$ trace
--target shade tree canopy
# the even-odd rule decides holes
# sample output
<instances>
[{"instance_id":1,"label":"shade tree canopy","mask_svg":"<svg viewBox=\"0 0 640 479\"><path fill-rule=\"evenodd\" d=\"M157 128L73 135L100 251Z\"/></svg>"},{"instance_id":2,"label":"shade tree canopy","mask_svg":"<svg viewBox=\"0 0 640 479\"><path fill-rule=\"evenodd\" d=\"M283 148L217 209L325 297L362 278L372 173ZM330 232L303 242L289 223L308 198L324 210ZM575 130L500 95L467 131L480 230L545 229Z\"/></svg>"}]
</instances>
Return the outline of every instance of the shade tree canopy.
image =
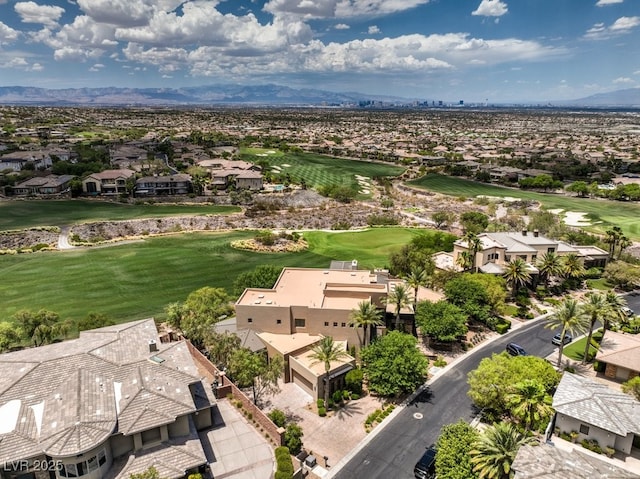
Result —
<instances>
[{"instance_id":1,"label":"shade tree canopy","mask_svg":"<svg viewBox=\"0 0 640 479\"><path fill-rule=\"evenodd\" d=\"M466 325L467 316L462 309L455 305L443 300L436 302L422 301L417 304L415 317L416 323L424 335L426 335L437 341L444 342L451 342L455 341L466 333L468 329Z\"/></svg>"}]
</instances>

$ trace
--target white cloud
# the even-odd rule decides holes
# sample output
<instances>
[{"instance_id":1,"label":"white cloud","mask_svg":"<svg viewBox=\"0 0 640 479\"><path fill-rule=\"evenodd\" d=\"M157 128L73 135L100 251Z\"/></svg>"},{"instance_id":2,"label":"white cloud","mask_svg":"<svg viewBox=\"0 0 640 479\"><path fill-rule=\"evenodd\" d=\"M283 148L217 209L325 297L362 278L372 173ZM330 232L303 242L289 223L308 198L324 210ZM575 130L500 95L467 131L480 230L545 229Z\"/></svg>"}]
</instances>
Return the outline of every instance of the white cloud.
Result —
<instances>
[{"instance_id":1,"label":"white cloud","mask_svg":"<svg viewBox=\"0 0 640 479\"><path fill-rule=\"evenodd\" d=\"M610 28L611 31L618 32L625 32L634 28L640 24L640 16L636 16L632 17L622 17L618 18Z\"/></svg>"},{"instance_id":2,"label":"white cloud","mask_svg":"<svg viewBox=\"0 0 640 479\"><path fill-rule=\"evenodd\" d=\"M350 26L346 24L342 23L338 23L340 24L337 24L333 27L337 30L345 30L350 29Z\"/></svg>"},{"instance_id":3,"label":"white cloud","mask_svg":"<svg viewBox=\"0 0 640 479\"><path fill-rule=\"evenodd\" d=\"M276 15L286 15L291 14L306 18L347 18L363 16L377 16L404 11L429 2L431 0L269 0L264 6L263 10Z\"/></svg>"},{"instance_id":4,"label":"white cloud","mask_svg":"<svg viewBox=\"0 0 640 479\"><path fill-rule=\"evenodd\" d=\"M19 32L0 21L0 45L11 43L17 39L19 35Z\"/></svg>"},{"instance_id":5,"label":"white cloud","mask_svg":"<svg viewBox=\"0 0 640 479\"><path fill-rule=\"evenodd\" d=\"M614 85L615 84L633 84L636 82L632 79L627 77L619 77L613 80Z\"/></svg>"},{"instance_id":6,"label":"white cloud","mask_svg":"<svg viewBox=\"0 0 640 479\"><path fill-rule=\"evenodd\" d=\"M32 1L26 2L17 2L14 7L15 10L21 18L23 23L36 23L51 27L57 26L57 22L65 11L65 9L57 6L39 5Z\"/></svg>"},{"instance_id":7,"label":"white cloud","mask_svg":"<svg viewBox=\"0 0 640 479\"><path fill-rule=\"evenodd\" d=\"M619 4L624 2L624 0L598 0L598 3L597 1L596 6L601 7L614 4Z\"/></svg>"},{"instance_id":8,"label":"white cloud","mask_svg":"<svg viewBox=\"0 0 640 479\"><path fill-rule=\"evenodd\" d=\"M4 68L13 69L30 72L35 71L41 71L44 69L41 64L37 63L30 64L26 58L17 56L12 58L7 62L0 63L0 68Z\"/></svg>"},{"instance_id":9,"label":"white cloud","mask_svg":"<svg viewBox=\"0 0 640 479\"><path fill-rule=\"evenodd\" d=\"M162 0L158 1L150 0L77 0L78 5L84 13L98 23L106 23L111 25L123 27L140 26L147 25L156 11L172 11L183 3L181 0ZM217 0L208 2L214 7L218 4Z\"/></svg>"},{"instance_id":10,"label":"white cloud","mask_svg":"<svg viewBox=\"0 0 640 479\"><path fill-rule=\"evenodd\" d=\"M598 23L588 30L584 36L584 38L594 40L603 40L608 39L614 36L629 33L634 28L640 25L640 16L628 17L624 16L619 18L610 26L606 27L604 23Z\"/></svg>"},{"instance_id":11,"label":"white cloud","mask_svg":"<svg viewBox=\"0 0 640 479\"><path fill-rule=\"evenodd\" d=\"M89 69L90 72L98 72L105 68L105 65L100 63L96 63L91 67Z\"/></svg>"},{"instance_id":12,"label":"white cloud","mask_svg":"<svg viewBox=\"0 0 640 479\"><path fill-rule=\"evenodd\" d=\"M368 34L370 34L371 35L380 33L381 31L378 26L374 25L372 25L368 27Z\"/></svg>"},{"instance_id":13,"label":"white cloud","mask_svg":"<svg viewBox=\"0 0 640 479\"><path fill-rule=\"evenodd\" d=\"M506 3L500 0L482 0L480 4L476 10L472 12L472 15L487 16L500 17L508 12L508 7Z\"/></svg>"}]
</instances>

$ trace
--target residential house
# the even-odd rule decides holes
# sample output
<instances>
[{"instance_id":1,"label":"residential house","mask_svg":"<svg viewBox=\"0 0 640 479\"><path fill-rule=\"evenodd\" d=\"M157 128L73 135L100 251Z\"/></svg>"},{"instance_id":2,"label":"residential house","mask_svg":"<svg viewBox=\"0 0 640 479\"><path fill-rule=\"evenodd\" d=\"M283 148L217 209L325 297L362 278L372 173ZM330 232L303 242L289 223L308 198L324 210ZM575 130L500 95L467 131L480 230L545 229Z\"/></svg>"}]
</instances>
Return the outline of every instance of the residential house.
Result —
<instances>
[{"instance_id":1,"label":"residential house","mask_svg":"<svg viewBox=\"0 0 640 479\"><path fill-rule=\"evenodd\" d=\"M192 191L191 176L187 174L177 174L165 176L149 176L138 179L135 186L135 196L155 196L178 195L187 194Z\"/></svg>"},{"instance_id":2,"label":"residential house","mask_svg":"<svg viewBox=\"0 0 640 479\"><path fill-rule=\"evenodd\" d=\"M0 156L0 171L7 169L11 169L14 171L21 171L25 166L28 163L32 164L36 170L44 170L52 166L52 159L48 152L43 150L35 151L23 151L14 151Z\"/></svg>"},{"instance_id":3,"label":"residential house","mask_svg":"<svg viewBox=\"0 0 640 479\"><path fill-rule=\"evenodd\" d=\"M607 377L621 381L626 381L640 375L640 335L634 335L611 331L607 331L595 359L600 363L605 365L605 374Z\"/></svg>"},{"instance_id":4,"label":"residential house","mask_svg":"<svg viewBox=\"0 0 640 479\"><path fill-rule=\"evenodd\" d=\"M631 396L610 388L603 383L586 378L576 374L564 373L554 395L552 405L556 412L556 426L562 432L569 433L573 431L578 433L578 442L584 439L596 440L601 448L608 447L630 455L634 442L640 438L640 403Z\"/></svg>"},{"instance_id":5,"label":"residential house","mask_svg":"<svg viewBox=\"0 0 640 479\"><path fill-rule=\"evenodd\" d=\"M480 241L480 247L476 254L474 266L482 272L493 274L502 274L506 264L517 258L523 259L527 263L530 274L537 274L536 261L544 254L552 252L560 256L574 253L583 259L585 267L605 266L609 257L608 252L594 246L579 246L571 245L565 242L551 239L539 234L537 230L530 232L526 230L518 232L512 232L482 233L477 236ZM454 241L454 249L452 253L440 252L433 256L436 266L443 270L462 270L461 259L464 253L469 251L469 246L466 239L462 238Z\"/></svg>"},{"instance_id":6,"label":"residential house","mask_svg":"<svg viewBox=\"0 0 640 479\"><path fill-rule=\"evenodd\" d=\"M50 175L43 177L34 177L17 184L13 188L13 193L16 195L55 195L65 192L69 187L70 181L76 177L73 175Z\"/></svg>"},{"instance_id":7,"label":"residential house","mask_svg":"<svg viewBox=\"0 0 640 479\"><path fill-rule=\"evenodd\" d=\"M213 159L199 161L197 165L207 169L211 178L211 185L216 189L223 190L234 184L237 189L248 189L254 191L260 191L263 187L263 181L260 167L252 163L239 160Z\"/></svg>"},{"instance_id":8,"label":"residential house","mask_svg":"<svg viewBox=\"0 0 640 479\"><path fill-rule=\"evenodd\" d=\"M148 151L136 145L119 145L114 147L110 151L110 162L117 168L126 168L138 171L142 170L144 165L148 162Z\"/></svg>"},{"instance_id":9,"label":"residential house","mask_svg":"<svg viewBox=\"0 0 640 479\"><path fill-rule=\"evenodd\" d=\"M81 332L78 339L0 355L0 468L3 479L43 479L48 478L127 479L133 473L141 473L154 465L162 478L177 478L206 465L207 461L198 432L212 426L216 401L210 387L203 382L185 341L161 344L153 318ZM56 467L38 467L46 463Z\"/></svg>"},{"instance_id":10,"label":"residential house","mask_svg":"<svg viewBox=\"0 0 640 479\"><path fill-rule=\"evenodd\" d=\"M117 169L115 170L107 170L97 173L92 173L82 180L82 189L84 194L93 195L106 195L127 194L126 181L134 175L134 171L127 169Z\"/></svg>"},{"instance_id":11,"label":"residential house","mask_svg":"<svg viewBox=\"0 0 640 479\"><path fill-rule=\"evenodd\" d=\"M322 397L324 389L325 370L310 359L310 349L324 337L328 336L343 344L345 349L351 346L359 347L360 342L364 341L362 328L354 328L349 325L351 312L357 308L360 302L369 302L377 307L392 323L393 305L385 305L386 294L401 281L390 278L388 272L383 270L357 270L357 261L347 262L333 262L331 269L297 268L284 268L272 289L250 288L246 289L235 304L237 329L253 329L266 346L269 358L279 354L285 361L284 381L295 383L314 397ZM340 388L342 378L354 365L351 357L344 362L333 364L329 376L329 386L332 391ZM417 298L435 300L442 299L441 295L422 287ZM413 314L412 307L401 310L404 327L408 330ZM373 335L384 331L384 327L368 328Z\"/></svg>"},{"instance_id":12,"label":"residential house","mask_svg":"<svg viewBox=\"0 0 640 479\"><path fill-rule=\"evenodd\" d=\"M542 444L538 446L524 445L519 448L511 467L515 474L513 479L592 479L596 478L603 479L637 479L639 475L617 466L608 461L577 449L567 450L548 444Z\"/></svg>"}]
</instances>

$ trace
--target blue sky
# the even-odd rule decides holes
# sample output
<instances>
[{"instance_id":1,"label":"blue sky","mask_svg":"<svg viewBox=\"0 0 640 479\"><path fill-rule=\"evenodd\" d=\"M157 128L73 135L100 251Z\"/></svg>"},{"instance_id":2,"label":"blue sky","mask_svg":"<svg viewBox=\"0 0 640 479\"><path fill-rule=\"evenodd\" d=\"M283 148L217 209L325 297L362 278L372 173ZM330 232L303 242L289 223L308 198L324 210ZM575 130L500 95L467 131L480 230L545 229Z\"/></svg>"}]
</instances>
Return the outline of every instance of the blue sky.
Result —
<instances>
[{"instance_id":1,"label":"blue sky","mask_svg":"<svg viewBox=\"0 0 640 479\"><path fill-rule=\"evenodd\" d=\"M549 101L579 98L603 92L640 86L640 0L201 0L191 1L169 0L0 0L0 86L22 85L52 88L85 87L183 87L225 83L246 84L274 83L297 88L309 87L337 91L351 91L433 100L480 102Z\"/></svg>"}]
</instances>

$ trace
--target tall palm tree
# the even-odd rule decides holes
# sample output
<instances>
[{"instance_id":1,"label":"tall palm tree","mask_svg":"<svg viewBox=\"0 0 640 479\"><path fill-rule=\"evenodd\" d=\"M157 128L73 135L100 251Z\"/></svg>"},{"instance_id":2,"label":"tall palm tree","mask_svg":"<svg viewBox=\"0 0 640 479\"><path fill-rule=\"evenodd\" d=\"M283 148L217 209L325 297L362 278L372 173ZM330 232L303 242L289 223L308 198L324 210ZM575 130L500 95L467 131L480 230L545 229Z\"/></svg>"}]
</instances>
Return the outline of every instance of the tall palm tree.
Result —
<instances>
[{"instance_id":1,"label":"tall palm tree","mask_svg":"<svg viewBox=\"0 0 640 479\"><path fill-rule=\"evenodd\" d=\"M470 263L469 268L474 270L476 272L478 271L477 262L476 264L477 259L476 257L482 246L481 240L476 233L472 232L467 232L464 237L464 239L466 242L469 255L469 259Z\"/></svg>"},{"instance_id":2,"label":"tall palm tree","mask_svg":"<svg viewBox=\"0 0 640 479\"><path fill-rule=\"evenodd\" d=\"M628 318L624 310L627 306L627 302L625 298L616 294L614 291L608 291L605 295L606 310L603 319L603 334L601 340L601 344L604 339L604 335L608 329L610 329L612 323L616 323L624 321Z\"/></svg>"},{"instance_id":3,"label":"tall palm tree","mask_svg":"<svg viewBox=\"0 0 640 479\"><path fill-rule=\"evenodd\" d=\"M562 340L567 332L575 336L579 333L586 331L588 319L582 314L581 305L578 301L572 298L565 298L556 309L554 314L547 318L547 323L545 327L551 329L561 328L560 336ZM564 340L560 341L558 358L556 366L560 369L564 345Z\"/></svg>"},{"instance_id":4,"label":"tall palm tree","mask_svg":"<svg viewBox=\"0 0 640 479\"><path fill-rule=\"evenodd\" d=\"M413 308L415 313L418 295L418 291L421 286L427 286L429 281L429 277L426 271L423 267L419 266L413 266L409 274L404 277L405 282L409 287L413 288Z\"/></svg>"},{"instance_id":5,"label":"tall palm tree","mask_svg":"<svg viewBox=\"0 0 640 479\"><path fill-rule=\"evenodd\" d=\"M583 354L582 365L586 364L589 354L593 329L597 321L602 321L607 312L607 304L605 296L603 293L595 292L586 294L586 302L583 303L582 307L582 311L589 321L587 341L585 347L584 356Z\"/></svg>"},{"instance_id":6,"label":"tall palm tree","mask_svg":"<svg viewBox=\"0 0 640 479\"><path fill-rule=\"evenodd\" d=\"M527 379L514 385L511 391L505 398L507 405L510 409L512 415L516 418L524 422L527 431L534 427L537 422L549 417L554 412L551 406L552 398L545 390L544 386L536 380Z\"/></svg>"},{"instance_id":7,"label":"tall palm tree","mask_svg":"<svg viewBox=\"0 0 640 479\"><path fill-rule=\"evenodd\" d=\"M632 245L633 243L630 239L623 235L620 239L618 244L619 248L617 258L619 260L624 250L625 249Z\"/></svg>"},{"instance_id":8,"label":"tall palm tree","mask_svg":"<svg viewBox=\"0 0 640 479\"><path fill-rule=\"evenodd\" d=\"M516 291L527 283L531 278L526 262L520 258L516 258L508 263L505 267L505 270L503 276L509 285L510 285L512 296L515 296Z\"/></svg>"},{"instance_id":9,"label":"tall palm tree","mask_svg":"<svg viewBox=\"0 0 640 479\"><path fill-rule=\"evenodd\" d=\"M375 305L368 301L363 301L358 304L358 308L351 310L349 317L349 325L356 328L362 327L364 338L360 338L360 335L358 334L360 341L360 349L364 346L368 345L370 337L369 330L369 326L377 326L385 324L383 323L381 310L377 309Z\"/></svg>"},{"instance_id":10,"label":"tall palm tree","mask_svg":"<svg viewBox=\"0 0 640 479\"><path fill-rule=\"evenodd\" d=\"M330 391L329 374L331 367L331 363L339 361L347 357L348 353L341 347L341 345L334 342L332 337L329 336L321 338L323 339L311 349L311 355L309 356L312 361L311 366L323 362L325 370L324 384L325 406L328 404Z\"/></svg>"},{"instance_id":11,"label":"tall palm tree","mask_svg":"<svg viewBox=\"0 0 640 479\"><path fill-rule=\"evenodd\" d=\"M562 263L560 257L554 252L549 252L542 255L538 260L536 265L544 281L545 287L547 287L551 277L560 276L562 273Z\"/></svg>"},{"instance_id":12,"label":"tall palm tree","mask_svg":"<svg viewBox=\"0 0 640 479\"><path fill-rule=\"evenodd\" d=\"M570 253L562 257L562 270L563 276L567 279L578 279L582 277L586 272L583 261L576 253Z\"/></svg>"},{"instance_id":13,"label":"tall palm tree","mask_svg":"<svg viewBox=\"0 0 640 479\"><path fill-rule=\"evenodd\" d=\"M487 428L477 441L470 452L471 462L474 466L473 471L478 472L481 479L508 479L514 477L515 473L512 471L511 466L521 445L533 444L539 441L534 436L528 437L522 434L510 423L501 422Z\"/></svg>"},{"instance_id":14,"label":"tall palm tree","mask_svg":"<svg viewBox=\"0 0 640 479\"><path fill-rule=\"evenodd\" d=\"M619 244L623 235L622 229L618 226L615 226L611 229L606 231L606 237L603 241L609 245L609 256L613 260L616 248Z\"/></svg>"},{"instance_id":15,"label":"tall palm tree","mask_svg":"<svg viewBox=\"0 0 640 479\"><path fill-rule=\"evenodd\" d=\"M394 288L390 291L385 299L385 303L394 305L395 309L394 311L395 317L395 329L400 330L400 315L401 309L410 305L413 299L407 287L402 283L396 283Z\"/></svg>"}]
</instances>

